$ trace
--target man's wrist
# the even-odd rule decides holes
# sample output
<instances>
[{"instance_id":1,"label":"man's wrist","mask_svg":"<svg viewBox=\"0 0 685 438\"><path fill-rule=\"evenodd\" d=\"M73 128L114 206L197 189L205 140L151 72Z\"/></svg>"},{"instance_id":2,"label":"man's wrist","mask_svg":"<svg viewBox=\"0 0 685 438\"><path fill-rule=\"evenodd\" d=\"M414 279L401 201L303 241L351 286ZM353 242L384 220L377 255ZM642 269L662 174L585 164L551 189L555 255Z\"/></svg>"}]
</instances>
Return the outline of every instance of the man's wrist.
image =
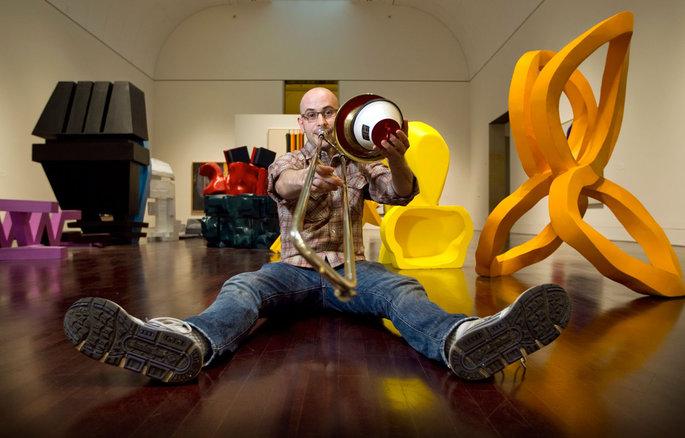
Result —
<instances>
[{"instance_id":1,"label":"man's wrist","mask_svg":"<svg viewBox=\"0 0 685 438\"><path fill-rule=\"evenodd\" d=\"M391 172L393 174L410 175L414 175L409 165L404 157L392 161L388 160L388 164Z\"/></svg>"},{"instance_id":2,"label":"man's wrist","mask_svg":"<svg viewBox=\"0 0 685 438\"><path fill-rule=\"evenodd\" d=\"M398 169L398 170L402 170L409 169L409 165L404 156L401 156L401 157L393 159L388 158L388 164L391 170Z\"/></svg>"}]
</instances>

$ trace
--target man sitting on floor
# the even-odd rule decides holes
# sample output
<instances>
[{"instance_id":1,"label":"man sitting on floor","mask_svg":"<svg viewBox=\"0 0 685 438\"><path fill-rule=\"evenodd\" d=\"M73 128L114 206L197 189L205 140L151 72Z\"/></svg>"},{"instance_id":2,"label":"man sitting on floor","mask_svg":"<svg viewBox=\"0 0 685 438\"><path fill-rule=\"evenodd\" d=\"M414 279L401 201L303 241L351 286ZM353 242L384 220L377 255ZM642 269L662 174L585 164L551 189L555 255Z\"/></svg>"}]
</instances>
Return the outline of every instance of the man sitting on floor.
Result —
<instances>
[{"instance_id":1,"label":"man sitting on floor","mask_svg":"<svg viewBox=\"0 0 685 438\"><path fill-rule=\"evenodd\" d=\"M404 157L410 141L401 129L381 144L389 168L379 162L364 164L346 160L344 168L336 149L317 135L322 130L331 134L339 103L337 97L326 88L313 88L302 97L298 122L308 141L302 149L279 157L269 168L269 195L277 202L282 240L282 262L264 264L259 271L241 273L226 281L213 304L200 314L183 320L167 317L143 321L128 314L117 304L103 298L84 298L73 304L64 316L65 333L79 351L94 359L168 382L184 382L194 379L202 368L225 354L234 352L259 318L304 305L357 315L377 316L390 319L409 345L427 357L444 363L459 377L472 380L487 378L510 364L556 339L570 319L570 301L564 289L556 285L540 285L525 291L508 307L494 315L484 318L447 313L428 300L425 290L415 279L392 273L380 264L364 260L362 240L362 214L365 195L382 204L406 205L418 192L417 182ZM343 269L342 172L346 172L356 265L357 296L346 302L340 301L327 281L296 251L287 233L292 224L294 210L310 163L317 158L321 161L316 170L302 233L310 247L340 273ZM320 157L313 156L319 142L323 142Z\"/></svg>"}]
</instances>

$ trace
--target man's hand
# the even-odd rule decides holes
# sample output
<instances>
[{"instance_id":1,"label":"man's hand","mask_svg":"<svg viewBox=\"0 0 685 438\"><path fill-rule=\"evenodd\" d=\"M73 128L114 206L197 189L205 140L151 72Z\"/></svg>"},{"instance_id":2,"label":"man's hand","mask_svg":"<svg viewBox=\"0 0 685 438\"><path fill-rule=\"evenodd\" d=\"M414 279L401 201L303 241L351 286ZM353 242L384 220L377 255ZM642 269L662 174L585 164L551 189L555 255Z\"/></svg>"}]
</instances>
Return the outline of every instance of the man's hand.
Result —
<instances>
[{"instance_id":1,"label":"man's hand","mask_svg":"<svg viewBox=\"0 0 685 438\"><path fill-rule=\"evenodd\" d=\"M333 167L318 164L317 166L315 175L313 179L312 186L310 190L311 194L322 194L337 190L338 188L343 186L343 182L341 178L335 175Z\"/></svg>"},{"instance_id":2,"label":"man's hand","mask_svg":"<svg viewBox=\"0 0 685 438\"><path fill-rule=\"evenodd\" d=\"M306 168L297 170L291 169L283 172L276 182L275 189L278 194L285 199L295 199L299 197L302 190L305 178L309 168ZM336 190L343 185L343 180L334 173L334 168L332 167L319 164L317 167L310 190L310 194L324 194Z\"/></svg>"},{"instance_id":3,"label":"man's hand","mask_svg":"<svg viewBox=\"0 0 685 438\"><path fill-rule=\"evenodd\" d=\"M401 130L397 130L394 135L390 135L388 140L381 141L381 154L387 158L392 177L393 186L396 192L400 196L407 196L411 194L413 187L413 180L414 176L404 156L410 145L409 140L405 132Z\"/></svg>"},{"instance_id":4,"label":"man's hand","mask_svg":"<svg viewBox=\"0 0 685 438\"><path fill-rule=\"evenodd\" d=\"M383 156L387 158L389 163L392 167L393 162L398 163L398 164L404 162L404 155L410 145L409 140L405 132L401 130L397 130L395 133L390 135L388 140L382 140L380 149Z\"/></svg>"}]
</instances>

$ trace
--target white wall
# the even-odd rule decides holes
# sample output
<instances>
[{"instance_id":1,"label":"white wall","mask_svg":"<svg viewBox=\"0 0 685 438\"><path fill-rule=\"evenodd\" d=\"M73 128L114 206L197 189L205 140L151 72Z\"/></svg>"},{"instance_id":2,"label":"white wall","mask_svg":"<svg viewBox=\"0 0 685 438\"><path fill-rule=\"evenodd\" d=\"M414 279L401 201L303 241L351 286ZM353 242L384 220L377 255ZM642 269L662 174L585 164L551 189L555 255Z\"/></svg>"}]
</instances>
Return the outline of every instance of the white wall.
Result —
<instances>
[{"instance_id":1,"label":"white wall","mask_svg":"<svg viewBox=\"0 0 685 438\"><path fill-rule=\"evenodd\" d=\"M298 119L298 115L292 114L237 114L235 117L235 140L234 144L237 146L248 146L248 152L252 153L252 147L265 147L275 152L277 157L287 152L285 135L278 137L278 144L269 144L269 129L288 130L299 130Z\"/></svg>"},{"instance_id":2,"label":"white wall","mask_svg":"<svg viewBox=\"0 0 685 438\"><path fill-rule=\"evenodd\" d=\"M219 6L203 10L182 22L168 38L159 55L155 72L155 79L281 80L286 79L384 80L464 80L468 78L466 65L457 41L445 26L430 15L412 8L383 5L362 5L344 1L280 1L242 6Z\"/></svg>"},{"instance_id":3,"label":"white wall","mask_svg":"<svg viewBox=\"0 0 685 438\"><path fill-rule=\"evenodd\" d=\"M177 217L183 221L190 215L190 170L192 161L222 160L222 149L239 146L234 119L237 114L281 114L283 106L283 79L327 79L340 81L340 96L343 101L359 93L374 92L397 102L404 111L407 118L424 121L440 131L452 148L452 165L442 202L458 203L465 199L464 190L468 176L468 92L465 63L456 41L446 28L433 17L412 8L401 8L384 5L360 5L347 2L296 2L275 2L263 5L213 7L190 17L178 26L161 49L155 73L155 96L156 157L170 163L175 171L177 188Z\"/></svg>"},{"instance_id":4,"label":"white wall","mask_svg":"<svg viewBox=\"0 0 685 438\"><path fill-rule=\"evenodd\" d=\"M685 2L678 0L662 0L646 2L638 0L617 0L613 1L577 0L573 2L547 0L514 35L470 83L471 167L470 196L465 205L473 215L476 228L481 228L487 215L488 153L488 124L507 110L508 88L515 62L525 51L540 49L558 50L589 27L621 10L631 10L635 15L635 27L631 45L626 102L621 132L616 147L605 171L605 176L625 188L640 200L663 228L674 244L685 244L685 175L682 170L685 160L685 150L681 133L682 115L680 108L685 99ZM632 240L606 207L587 211L586 220L609 238ZM523 218L513 231L536 233L549 221L545 204ZM602 57L594 56L580 67L592 84L598 99L603 63ZM523 173L519 171L512 182L512 191L524 180ZM562 121L567 117L562 106ZM512 144L512 159L517 159Z\"/></svg>"},{"instance_id":5,"label":"white wall","mask_svg":"<svg viewBox=\"0 0 685 438\"><path fill-rule=\"evenodd\" d=\"M31 144L44 142L42 138L34 137L31 133L46 103L58 81L98 80L103 81L131 81L145 93L148 116L148 131L152 134L153 81L47 3L40 0L2 1L0 3L0 95L0 198L48 200L55 200L52 190L40 164L31 161Z\"/></svg>"},{"instance_id":6,"label":"white wall","mask_svg":"<svg viewBox=\"0 0 685 438\"><path fill-rule=\"evenodd\" d=\"M184 223L191 214L191 162L224 161L223 150L241 145L236 143L234 119L237 114L250 113L266 113L270 114L282 112L283 104L283 84L279 81L164 81L156 83L154 120L156 129L154 148L154 157L169 163L174 171L176 184L176 217Z\"/></svg>"}]
</instances>

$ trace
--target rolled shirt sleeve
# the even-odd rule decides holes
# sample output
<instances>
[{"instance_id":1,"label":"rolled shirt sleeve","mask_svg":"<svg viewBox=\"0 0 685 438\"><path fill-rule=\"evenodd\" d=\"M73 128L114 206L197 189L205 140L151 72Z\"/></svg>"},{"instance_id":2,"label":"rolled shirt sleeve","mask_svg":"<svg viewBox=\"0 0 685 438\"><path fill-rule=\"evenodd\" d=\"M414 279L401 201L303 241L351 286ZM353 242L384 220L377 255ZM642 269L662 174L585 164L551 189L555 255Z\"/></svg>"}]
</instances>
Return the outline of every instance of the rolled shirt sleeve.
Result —
<instances>
[{"instance_id":1,"label":"rolled shirt sleeve","mask_svg":"<svg viewBox=\"0 0 685 438\"><path fill-rule=\"evenodd\" d=\"M278 204L294 204L298 200L287 200L281 197L277 192L275 186L277 180L282 173L287 170L300 170L305 168L305 162L304 158L301 154L287 153L277 158L268 168L268 177L267 194Z\"/></svg>"},{"instance_id":2,"label":"rolled shirt sleeve","mask_svg":"<svg viewBox=\"0 0 685 438\"><path fill-rule=\"evenodd\" d=\"M408 196L399 196L396 192L392 180L392 175L390 170L387 166L380 162L368 164L365 169L368 174L367 179L369 182L369 193L371 198L378 203L392 205L407 205L419 192L419 188L416 176L413 176L412 190Z\"/></svg>"}]
</instances>

